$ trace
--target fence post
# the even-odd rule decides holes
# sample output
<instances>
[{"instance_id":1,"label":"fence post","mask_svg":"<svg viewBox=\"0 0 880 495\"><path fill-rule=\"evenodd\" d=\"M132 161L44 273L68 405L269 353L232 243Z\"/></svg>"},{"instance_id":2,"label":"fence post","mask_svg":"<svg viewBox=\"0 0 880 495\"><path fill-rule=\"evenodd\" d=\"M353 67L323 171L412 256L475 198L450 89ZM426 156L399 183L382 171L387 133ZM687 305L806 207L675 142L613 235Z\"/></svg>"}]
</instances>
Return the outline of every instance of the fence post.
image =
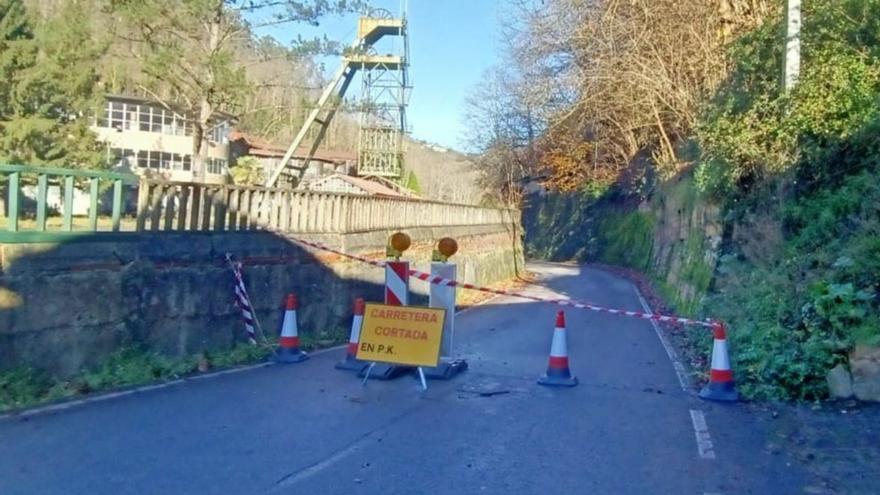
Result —
<instances>
[{"instance_id":1,"label":"fence post","mask_svg":"<svg viewBox=\"0 0 880 495\"><path fill-rule=\"evenodd\" d=\"M210 230L211 224L211 217L213 202L213 197L214 191L211 189L206 187L204 190L202 205L201 231L206 231Z\"/></svg>"},{"instance_id":2,"label":"fence post","mask_svg":"<svg viewBox=\"0 0 880 495\"><path fill-rule=\"evenodd\" d=\"M187 224L187 216L189 204L190 186L185 184L179 185L179 192L180 198L177 215L178 215L177 231L185 231Z\"/></svg>"},{"instance_id":3,"label":"fence post","mask_svg":"<svg viewBox=\"0 0 880 495\"><path fill-rule=\"evenodd\" d=\"M340 231L341 233L345 233L349 232L349 227L351 220L351 196L342 196L341 199L341 208L340 214L341 218Z\"/></svg>"},{"instance_id":4,"label":"fence post","mask_svg":"<svg viewBox=\"0 0 880 495\"><path fill-rule=\"evenodd\" d=\"M68 231L72 231L73 205L74 183L74 178L72 175L64 176L64 193L63 216L63 230Z\"/></svg>"},{"instance_id":5,"label":"fence post","mask_svg":"<svg viewBox=\"0 0 880 495\"><path fill-rule=\"evenodd\" d=\"M165 199L164 220L163 230L168 231L173 231L173 223L175 215L175 201L178 195L177 186L171 185L169 188L170 193L166 195Z\"/></svg>"},{"instance_id":6,"label":"fence post","mask_svg":"<svg viewBox=\"0 0 880 495\"><path fill-rule=\"evenodd\" d=\"M224 186L220 186L218 190L214 194L212 200L215 212L214 217L214 226L213 230L222 231L226 229L227 208L228 200L228 189Z\"/></svg>"},{"instance_id":7,"label":"fence post","mask_svg":"<svg viewBox=\"0 0 880 495\"><path fill-rule=\"evenodd\" d=\"M280 192L281 199L280 200L280 222L279 231L284 232L289 231L290 225L290 206L291 202L290 197L290 191L285 190Z\"/></svg>"},{"instance_id":8,"label":"fence post","mask_svg":"<svg viewBox=\"0 0 880 495\"><path fill-rule=\"evenodd\" d=\"M97 178L90 178L90 189L89 224L89 228L92 232L97 230L98 209L99 179Z\"/></svg>"},{"instance_id":9,"label":"fence post","mask_svg":"<svg viewBox=\"0 0 880 495\"><path fill-rule=\"evenodd\" d=\"M203 190L201 186L197 185L192 185L192 205L190 209L190 220L189 231L198 231L200 223L200 212L202 204L202 200Z\"/></svg>"},{"instance_id":10,"label":"fence post","mask_svg":"<svg viewBox=\"0 0 880 495\"><path fill-rule=\"evenodd\" d=\"M112 231L117 232L120 230L120 223L122 208L122 203L123 183L121 179L116 179L113 184L112 213Z\"/></svg>"},{"instance_id":11,"label":"fence post","mask_svg":"<svg viewBox=\"0 0 880 495\"><path fill-rule=\"evenodd\" d=\"M36 229L41 232L46 230L47 197L48 195L48 178L46 174L40 174L38 177L37 203L36 220Z\"/></svg>"},{"instance_id":12,"label":"fence post","mask_svg":"<svg viewBox=\"0 0 880 495\"><path fill-rule=\"evenodd\" d=\"M148 212L149 198L150 186L148 182L144 180L139 180L138 191L136 222L136 232L143 232L145 229L146 219Z\"/></svg>"},{"instance_id":13,"label":"fence post","mask_svg":"<svg viewBox=\"0 0 880 495\"><path fill-rule=\"evenodd\" d=\"M258 226L260 218L259 214L262 202L261 191L255 188L251 188L249 193L248 216L249 219L248 224L248 230L255 230Z\"/></svg>"},{"instance_id":14,"label":"fence post","mask_svg":"<svg viewBox=\"0 0 880 495\"><path fill-rule=\"evenodd\" d=\"M7 217L7 230L11 232L17 232L19 225L20 178L20 172L12 172L9 176Z\"/></svg>"},{"instance_id":15,"label":"fence post","mask_svg":"<svg viewBox=\"0 0 880 495\"><path fill-rule=\"evenodd\" d=\"M150 230L154 232L159 231L159 223L162 212L162 201L164 193L164 186L161 184L156 184L153 189L151 201L150 222Z\"/></svg>"},{"instance_id":16,"label":"fence post","mask_svg":"<svg viewBox=\"0 0 880 495\"><path fill-rule=\"evenodd\" d=\"M239 218L238 209L239 211L239 203L241 192L239 188L233 188L230 192L229 197L228 220L228 226L230 231L238 230Z\"/></svg>"}]
</instances>

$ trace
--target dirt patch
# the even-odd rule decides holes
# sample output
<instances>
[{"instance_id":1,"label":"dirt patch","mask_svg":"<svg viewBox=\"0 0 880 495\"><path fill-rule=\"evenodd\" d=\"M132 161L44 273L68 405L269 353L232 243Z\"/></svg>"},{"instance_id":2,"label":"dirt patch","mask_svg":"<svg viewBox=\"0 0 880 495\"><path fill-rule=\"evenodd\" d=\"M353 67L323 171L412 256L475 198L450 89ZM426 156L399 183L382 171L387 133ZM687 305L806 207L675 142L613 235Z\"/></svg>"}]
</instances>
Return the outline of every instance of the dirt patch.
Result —
<instances>
[{"instance_id":1,"label":"dirt patch","mask_svg":"<svg viewBox=\"0 0 880 495\"><path fill-rule=\"evenodd\" d=\"M766 447L769 452L780 455L785 454L803 467L809 475L804 493L827 494L877 494L880 489L880 404L869 405L855 401L829 402L812 405L753 403L749 406L755 414L769 414L773 419L766 440Z\"/></svg>"}]
</instances>

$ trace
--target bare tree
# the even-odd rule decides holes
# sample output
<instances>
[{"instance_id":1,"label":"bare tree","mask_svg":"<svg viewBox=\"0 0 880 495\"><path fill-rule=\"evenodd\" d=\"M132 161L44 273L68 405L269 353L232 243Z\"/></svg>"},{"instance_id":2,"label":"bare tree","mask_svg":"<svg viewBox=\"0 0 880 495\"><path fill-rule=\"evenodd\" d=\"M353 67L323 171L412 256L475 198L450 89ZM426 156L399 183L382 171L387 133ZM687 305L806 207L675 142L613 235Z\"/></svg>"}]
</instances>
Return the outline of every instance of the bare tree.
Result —
<instances>
[{"instance_id":1,"label":"bare tree","mask_svg":"<svg viewBox=\"0 0 880 495\"><path fill-rule=\"evenodd\" d=\"M538 134L531 139L531 157L552 174L551 184L562 189L574 189L586 182L610 183L638 154L649 151L660 175L672 175L682 167L676 155L677 146L694 128L700 104L727 75L726 44L743 30L751 28L773 12L774 2L763 0L509 0L512 12L504 29L507 53L503 64L512 72L503 78L512 82L481 96L494 97L502 108L528 109L530 128ZM489 103L479 102L477 107L486 116ZM500 122L510 122L497 112Z\"/></svg>"},{"instance_id":2,"label":"bare tree","mask_svg":"<svg viewBox=\"0 0 880 495\"><path fill-rule=\"evenodd\" d=\"M465 141L471 151L477 154L476 163L481 172L481 182L489 197L496 202L513 206L520 202L521 181L534 171L536 163L535 137L539 131L538 124L526 99L519 97L517 76L506 68L498 67L487 70L482 82L467 99L464 119L468 131Z\"/></svg>"},{"instance_id":3,"label":"bare tree","mask_svg":"<svg viewBox=\"0 0 880 495\"><path fill-rule=\"evenodd\" d=\"M127 43L132 56L137 59L145 78L138 83L139 88L169 108L182 108L187 117L192 119L194 170L197 174L204 174L207 155L207 136L211 129L212 120L218 112L241 110L249 90L249 82L246 76L247 67L236 60L234 51L251 40L253 30L271 25L296 22L314 23L321 17L330 13L355 11L363 8L363 2L340 0L333 1L317 0L109 0L108 13L113 17L116 36Z\"/></svg>"}]
</instances>

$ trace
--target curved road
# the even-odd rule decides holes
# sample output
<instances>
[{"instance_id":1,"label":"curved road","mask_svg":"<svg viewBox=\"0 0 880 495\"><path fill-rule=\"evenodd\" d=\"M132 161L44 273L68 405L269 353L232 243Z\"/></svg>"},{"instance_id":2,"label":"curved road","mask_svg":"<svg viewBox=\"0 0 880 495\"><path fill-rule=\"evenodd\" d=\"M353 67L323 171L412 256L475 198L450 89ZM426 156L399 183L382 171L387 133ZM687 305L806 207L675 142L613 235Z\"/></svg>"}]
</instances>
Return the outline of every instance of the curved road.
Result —
<instances>
[{"instance_id":1,"label":"curved road","mask_svg":"<svg viewBox=\"0 0 880 495\"><path fill-rule=\"evenodd\" d=\"M193 380L34 415L0 419L0 494L422 494L533 494L769 494L802 493L802 473L784 457L765 450L765 424L744 407L703 402L688 388L683 390L673 364L650 322L571 309L566 312L571 367L581 384L569 390L537 386L536 379L545 371L556 307L504 297L457 316L456 352L469 361L471 369L450 382L429 382L428 392L421 392L416 379L406 376L390 382L371 381L364 389L353 375L332 368L344 351L319 352L303 364L264 367ZM630 282L602 271L576 266L538 263L529 266L541 279L529 292L548 297L570 297L625 309L642 310L641 299Z\"/></svg>"}]
</instances>

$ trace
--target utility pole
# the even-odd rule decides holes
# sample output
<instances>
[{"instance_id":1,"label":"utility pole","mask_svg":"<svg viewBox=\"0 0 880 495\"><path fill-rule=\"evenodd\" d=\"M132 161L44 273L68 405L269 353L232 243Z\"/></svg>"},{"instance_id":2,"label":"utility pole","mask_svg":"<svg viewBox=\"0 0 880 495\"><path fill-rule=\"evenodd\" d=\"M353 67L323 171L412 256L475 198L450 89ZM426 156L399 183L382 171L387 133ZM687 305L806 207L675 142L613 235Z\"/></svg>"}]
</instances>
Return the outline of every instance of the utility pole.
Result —
<instances>
[{"instance_id":1,"label":"utility pole","mask_svg":"<svg viewBox=\"0 0 880 495\"><path fill-rule=\"evenodd\" d=\"M797 83L800 72L800 49L801 11L801 0L787 0L786 4L786 38L784 58L784 89L787 91L791 90Z\"/></svg>"}]
</instances>

